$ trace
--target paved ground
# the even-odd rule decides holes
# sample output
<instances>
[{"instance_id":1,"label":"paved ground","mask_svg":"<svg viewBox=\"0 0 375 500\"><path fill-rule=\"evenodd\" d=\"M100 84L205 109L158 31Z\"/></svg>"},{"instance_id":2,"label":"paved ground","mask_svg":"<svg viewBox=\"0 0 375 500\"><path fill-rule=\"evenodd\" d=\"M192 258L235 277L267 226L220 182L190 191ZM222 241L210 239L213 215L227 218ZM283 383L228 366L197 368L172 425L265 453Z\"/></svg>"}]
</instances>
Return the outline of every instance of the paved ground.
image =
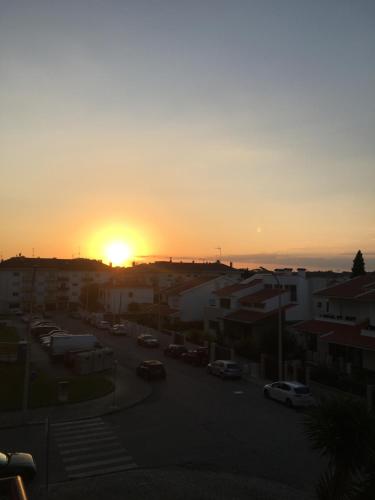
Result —
<instances>
[{"instance_id":1,"label":"paved ground","mask_svg":"<svg viewBox=\"0 0 375 500\"><path fill-rule=\"evenodd\" d=\"M43 419L42 411L38 416L41 424L7 429L0 433L3 449L22 449L33 453L38 463L38 478L29 492L32 500L44 496L49 483L49 498L56 500L78 497L82 492L97 500L109 495L130 498L218 498L249 499L310 498L315 484L324 464L310 449L301 424L303 414L263 398L259 385L245 381L224 381L207 375L204 369L189 366L176 360L166 359L160 350L148 350L138 346L132 337L112 337L108 333L95 331L102 342L114 348L119 364L117 405L131 408L98 417L98 413L112 409L113 398L109 397L106 401L83 404L71 413L69 408L49 410L49 419ZM168 376L166 382L147 384L135 377L134 369L140 360L149 358L162 359L166 365ZM92 331L88 326L70 319L60 318L61 325L76 331ZM137 398L142 391L142 403L129 406L129 397Z\"/></svg>"}]
</instances>

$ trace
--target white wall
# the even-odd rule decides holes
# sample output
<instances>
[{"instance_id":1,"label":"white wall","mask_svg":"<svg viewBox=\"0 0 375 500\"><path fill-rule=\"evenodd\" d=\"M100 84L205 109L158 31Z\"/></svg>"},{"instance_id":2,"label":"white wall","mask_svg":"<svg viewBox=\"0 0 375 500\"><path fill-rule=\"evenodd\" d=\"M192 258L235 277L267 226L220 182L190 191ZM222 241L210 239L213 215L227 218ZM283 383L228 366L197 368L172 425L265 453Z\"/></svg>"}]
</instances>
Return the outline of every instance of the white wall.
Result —
<instances>
[{"instance_id":1,"label":"white wall","mask_svg":"<svg viewBox=\"0 0 375 500\"><path fill-rule=\"evenodd\" d=\"M206 282L196 287L181 293L179 297L179 319L186 322L193 321L203 321L205 308L210 305L210 300L212 296L212 292L230 284L233 284L233 279L229 278L226 276L222 276ZM174 301L168 301L169 305Z\"/></svg>"},{"instance_id":2,"label":"white wall","mask_svg":"<svg viewBox=\"0 0 375 500\"><path fill-rule=\"evenodd\" d=\"M130 303L147 304L153 304L154 298L153 289L149 287L147 288L138 288L122 287L120 288L106 288L104 294L104 303L106 311L116 314L124 313L128 311L128 307Z\"/></svg>"}]
</instances>

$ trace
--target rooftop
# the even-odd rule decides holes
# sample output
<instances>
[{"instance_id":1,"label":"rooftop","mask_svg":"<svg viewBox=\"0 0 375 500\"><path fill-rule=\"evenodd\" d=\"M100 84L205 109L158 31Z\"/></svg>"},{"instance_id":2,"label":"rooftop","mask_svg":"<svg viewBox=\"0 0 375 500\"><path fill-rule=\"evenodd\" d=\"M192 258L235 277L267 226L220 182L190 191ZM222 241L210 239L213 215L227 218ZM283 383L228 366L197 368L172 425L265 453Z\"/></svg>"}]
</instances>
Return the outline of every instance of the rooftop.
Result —
<instances>
[{"instance_id":1,"label":"rooftop","mask_svg":"<svg viewBox=\"0 0 375 500\"><path fill-rule=\"evenodd\" d=\"M98 260L82 258L67 259L49 258L32 258L21 256L17 256L0 262L0 270L11 269L32 269L36 268L45 269L51 269L63 271L108 271L112 268Z\"/></svg>"},{"instance_id":2,"label":"rooftop","mask_svg":"<svg viewBox=\"0 0 375 500\"><path fill-rule=\"evenodd\" d=\"M261 303L288 292L282 288L281 290L277 289L271 289L265 288L255 293L253 293L245 296L240 299L240 303L245 305L248 304Z\"/></svg>"},{"instance_id":3,"label":"rooftop","mask_svg":"<svg viewBox=\"0 0 375 500\"><path fill-rule=\"evenodd\" d=\"M256 279L251 282L246 284L240 284L240 283L227 286L220 289L214 292L217 296L222 297L230 296L231 295L235 293L240 291L245 290L261 283L263 281L260 279Z\"/></svg>"},{"instance_id":4,"label":"rooftop","mask_svg":"<svg viewBox=\"0 0 375 500\"><path fill-rule=\"evenodd\" d=\"M362 324L352 325L332 322L328 322L317 320L311 320L295 325L295 330L302 333L309 333L319 335L319 337L322 341L346 346L370 350L375 350L375 336L361 335L362 330L367 328L367 322Z\"/></svg>"},{"instance_id":5,"label":"rooftop","mask_svg":"<svg viewBox=\"0 0 375 500\"><path fill-rule=\"evenodd\" d=\"M371 298L375 292L375 273L369 273L331 287L315 292L315 295L334 298L353 299L366 300L366 298Z\"/></svg>"}]
</instances>

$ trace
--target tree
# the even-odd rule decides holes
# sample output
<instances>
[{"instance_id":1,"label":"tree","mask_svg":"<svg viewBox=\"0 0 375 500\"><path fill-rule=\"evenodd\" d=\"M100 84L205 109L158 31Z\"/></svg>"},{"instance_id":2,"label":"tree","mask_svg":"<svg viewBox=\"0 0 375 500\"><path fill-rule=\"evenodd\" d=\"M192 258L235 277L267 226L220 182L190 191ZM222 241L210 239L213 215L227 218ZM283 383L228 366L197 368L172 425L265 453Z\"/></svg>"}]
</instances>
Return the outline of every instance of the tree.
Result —
<instances>
[{"instance_id":1,"label":"tree","mask_svg":"<svg viewBox=\"0 0 375 500\"><path fill-rule=\"evenodd\" d=\"M312 443L312 447L328 458L328 466L326 471L320 479L316 489L318 500L363 500L373 498L375 483L375 419L374 414L369 411L363 401L340 397L327 399L307 414L304 421L306 433Z\"/></svg>"},{"instance_id":2,"label":"tree","mask_svg":"<svg viewBox=\"0 0 375 500\"><path fill-rule=\"evenodd\" d=\"M358 250L358 251L353 261L352 272L352 278L366 274L365 267L365 265L363 257L361 250Z\"/></svg>"}]
</instances>

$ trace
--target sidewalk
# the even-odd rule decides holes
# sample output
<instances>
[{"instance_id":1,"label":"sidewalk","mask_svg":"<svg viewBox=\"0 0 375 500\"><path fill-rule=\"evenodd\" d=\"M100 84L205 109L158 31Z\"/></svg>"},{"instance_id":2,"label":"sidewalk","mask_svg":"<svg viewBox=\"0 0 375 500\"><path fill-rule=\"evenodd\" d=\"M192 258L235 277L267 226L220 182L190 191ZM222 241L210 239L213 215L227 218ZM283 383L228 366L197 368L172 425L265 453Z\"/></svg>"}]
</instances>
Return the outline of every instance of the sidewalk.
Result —
<instances>
[{"instance_id":1,"label":"sidewalk","mask_svg":"<svg viewBox=\"0 0 375 500\"><path fill-rule=\"evenodd\" d=\"M129 408L138 404L148 398L152 393L152 386L140 379L130 370L118 364L115 391L103 397L96 399L74 404L65 403L58 406L33 409L28 410L25 416L21 410L15 411L5 411L0 413L0 427L14 427L26 424L32 425L44 422L48 418L54 422L75 419L82 419L99 416Z\"/></svg>"}]
</instances>

